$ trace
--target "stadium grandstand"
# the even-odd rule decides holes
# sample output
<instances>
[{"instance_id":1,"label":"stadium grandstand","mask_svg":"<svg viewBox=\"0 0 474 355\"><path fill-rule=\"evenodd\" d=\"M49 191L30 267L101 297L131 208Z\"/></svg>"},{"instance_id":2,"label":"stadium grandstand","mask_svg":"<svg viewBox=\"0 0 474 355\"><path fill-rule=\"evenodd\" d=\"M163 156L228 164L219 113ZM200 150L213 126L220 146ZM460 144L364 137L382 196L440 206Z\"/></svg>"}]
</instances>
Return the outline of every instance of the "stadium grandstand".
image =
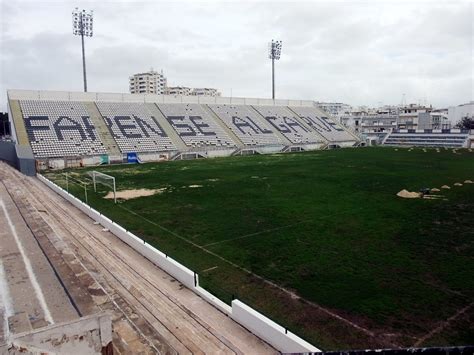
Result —
<instances>
[{"instance_id":1,"label":"stadium grandstand","mask_svg":"<svg viewBox=\"0 0 474 355\"><path fill-rule=\"evenodd\" d=\"M290 151L302 151L335 147L351 147L360 143L360 138L345 129L323 111L316 107L313 101L209 97L181 97L161 95L144 95L12 90L8 92L8 107L13 139L27 151L32 151L28 158L36 160L36 169L59 168L94 165L105 163L139 162L248 154L259 154Z\"/></svg>"},{"instance_id":2,"label":"stadium grandstand","mask_svg":"<svg viewBox=\"0 0 474 355\"><path fill-rule=\"evenodd\" d=\"M412 130L394 129L386 135L383 141L383 145L394 146L419 147L435 147L458 148L468 148L472 146L474 139L474 132L470 132L469 130L453 129L434 129Z\"/></svg>"}]
</instances>

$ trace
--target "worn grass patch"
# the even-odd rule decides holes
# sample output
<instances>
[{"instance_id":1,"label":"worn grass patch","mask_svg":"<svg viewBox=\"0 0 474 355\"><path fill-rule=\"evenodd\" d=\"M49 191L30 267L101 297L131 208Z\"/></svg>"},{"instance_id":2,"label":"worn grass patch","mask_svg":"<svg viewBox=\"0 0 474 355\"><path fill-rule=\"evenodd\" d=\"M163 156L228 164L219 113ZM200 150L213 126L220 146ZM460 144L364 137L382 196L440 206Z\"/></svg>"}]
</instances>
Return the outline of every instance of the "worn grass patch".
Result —
<instances>
[{"instance_id":1,"label":"worn grass patch","mask_svg":"<svg viewBox=\"0 0 474 355\"><path fill-rule=\"evenodd\" d=\"M439 189L443 186L474 179L474 153L461 149L455 155L449 150L421 149L361 148L290 154L238 157L137 165L108 166L94 169L115 176L119 190L167 188L165 193L120 202L116 205L102 198L108 191L102 186L96 194L89 192L89 204L198 273L204 286L227 302L236 296L323 349L339 349L378 346L409 346L415 343L442 322L470 303L474 297L474 183L442 190L443 199L404 199L395 195L401 190L418 191L422 188ZM465 315L425 341L428 345L463 345L474 342L472 330L458 329L466 324ZM72 185L70 190L83 200L83 190ZM74 170L85 178L87 169ZM64 185L52 172L49 177Z\"/></svg>"}]
</instances>

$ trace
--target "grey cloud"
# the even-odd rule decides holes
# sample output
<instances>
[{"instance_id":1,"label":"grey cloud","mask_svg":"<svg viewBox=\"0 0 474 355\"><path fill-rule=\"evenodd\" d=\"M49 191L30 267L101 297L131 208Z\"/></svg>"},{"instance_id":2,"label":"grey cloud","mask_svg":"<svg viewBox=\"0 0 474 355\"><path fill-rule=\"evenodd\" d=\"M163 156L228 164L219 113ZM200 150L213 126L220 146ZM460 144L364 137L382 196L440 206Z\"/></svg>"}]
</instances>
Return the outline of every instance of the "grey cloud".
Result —
<instances>
[{"instance_id":1,"label":"grey cloud","mask_svg":"<svg viewBox=\"0 0 474 355\"><path fill-rule=\"evenodd\" d=\"M381 4L372 0L368 3L290 2L261 3L127 2L87 2L82 5L95 11L95 37L86 41L89 87L93 91L127 92L129 74L151 68L162 69L172 85L215 86L228 96L232 87L233 96L266 97L270 95L270 62L267 58L267 42L273 38L284 40L282 58L277 63L277 97L285 98L342 101L355 105L400 102L402 94L406 92L407 100L416 102L425 98L437 106L451 105L473 100L472 4L460 3L449 4L427 3ZM5 108L6 88L77 90L83 88L79 38L72 36L70 17L74 2L41 3L2 1L0 44L0 109Z\"/></svg>"}]
</instances>

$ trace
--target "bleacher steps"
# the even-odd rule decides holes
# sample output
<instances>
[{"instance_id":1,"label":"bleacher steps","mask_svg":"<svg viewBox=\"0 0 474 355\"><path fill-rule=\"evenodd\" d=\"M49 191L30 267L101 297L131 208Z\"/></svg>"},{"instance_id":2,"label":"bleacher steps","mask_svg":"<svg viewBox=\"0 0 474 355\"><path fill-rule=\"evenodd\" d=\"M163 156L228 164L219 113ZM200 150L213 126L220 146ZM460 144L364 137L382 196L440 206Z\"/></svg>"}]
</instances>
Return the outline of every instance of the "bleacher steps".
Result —
<instances>
[{"instance_id":1,"label":"bleacher steps","mask_svg":"<svg viewBox=\"0 0 474 355\"><path fill-rule=\"evenodd\" d=\"M308 126L308 124L302 120L299 114L298 114L288 106L287 107L290 112L291 112L301 125L311 132L315 133L318 137L320 139L321 143L329 143L329 140L322 136L320 133Z\"/></svg>"},{"instance_id":2,"label":"bleacher steps","mask_svg":"<svg viewBox=\"0 0 474 355\"><path fill-rule=\"evenodd\" d=\"M22 112L21 109L20 104L18 100L10 100L10 107L12 115L12 119L16 133L17 140L17 144L22 145L29 145L29 139L26 130Z\"/></svg>"},{"instance_id":3,"label":"bleacher steps","mask_svg":"<svg viewBox=\"0 0 474 355\"><path fill-rule=\"evenodd\" d=\"M294 144L286 138L283 134L272 126L270 124L270 127L273 133L277 136L278 136L281 141L282 145L286 146ZM249 109L254 111L253 112L258 116L261 117L264 122L268 122L264 119L266 118L252 105L248 105Z\"/></svg>"},{"instance_id":4,"label":"bleacher steps","mask_svg":"<svg viewBox=\"0 0 474 355\"><path fill-rule=\"evenodd\" d=\"M238 137L221 119L207 104L202 104L203 109L211 116L214 120L224 131L231 139L233 141L234 141L239 148L243 148L246 146L245 145Z\"/></svg>"},{"instance_id":5,"label":"bleacher steps","mask_svg":"<svg viewBox=\"0 0 474 355\"><path fill-rule=\"evenodd\" d=\"M171 140L177 148L177 149L181 151L185 151L189 149L181 138L168 121L157 105L153 103L145 103L146 107L148 108L152 115L158 121L160 125Z\"/></svg>"},{"instance_id":6,"label":"bleacher steps","mask_svg":"<svg viewBox=\"0 0 474 355\"><path fill-rule=\"evenodd\" d=\"M96 131L104 145L104 147L108 153L109 157L122 157L122 154L109 129L106 124L104 119L100 113L95 103L93 102L83 102L95 127Z\"/></svg>"}]
</instances>

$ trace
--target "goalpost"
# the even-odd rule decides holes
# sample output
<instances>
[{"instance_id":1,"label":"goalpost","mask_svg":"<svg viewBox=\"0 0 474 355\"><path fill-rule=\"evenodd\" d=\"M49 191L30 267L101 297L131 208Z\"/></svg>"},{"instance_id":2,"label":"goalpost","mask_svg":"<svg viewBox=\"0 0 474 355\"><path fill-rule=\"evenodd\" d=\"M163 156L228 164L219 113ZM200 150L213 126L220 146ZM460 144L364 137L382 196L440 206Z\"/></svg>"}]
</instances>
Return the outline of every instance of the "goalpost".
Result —
<instances>
[{"instance_id":1,"label":"goalpost","mask_svg":"<svg viewBox=\"0 0 474 355\"><path fill-rule=\"evenodd\" d=\"M69 194L69 184L70 182L75 183L84 188L84 192L86 204L88 204L88 200L87 189L88 182L84 181L82 181L79 179L74 178L70 176L70 174L66 172L61 175L65 176L66 184L66 190Z\"/></svg>"},{"instance_id":2,"label":"goalpost","mask_svg":"<svg viewBox=\"0 0 474 355\"><path fill-rule=\"evenodd\" d=\"M97 183L104 185L112 189L113 189L114 197L114 203L116 203L116 184L115 177L96 171L92 171L92 175L94 190L96 193L97 189L96 187Z\"/></svg>"}]
</instances>

